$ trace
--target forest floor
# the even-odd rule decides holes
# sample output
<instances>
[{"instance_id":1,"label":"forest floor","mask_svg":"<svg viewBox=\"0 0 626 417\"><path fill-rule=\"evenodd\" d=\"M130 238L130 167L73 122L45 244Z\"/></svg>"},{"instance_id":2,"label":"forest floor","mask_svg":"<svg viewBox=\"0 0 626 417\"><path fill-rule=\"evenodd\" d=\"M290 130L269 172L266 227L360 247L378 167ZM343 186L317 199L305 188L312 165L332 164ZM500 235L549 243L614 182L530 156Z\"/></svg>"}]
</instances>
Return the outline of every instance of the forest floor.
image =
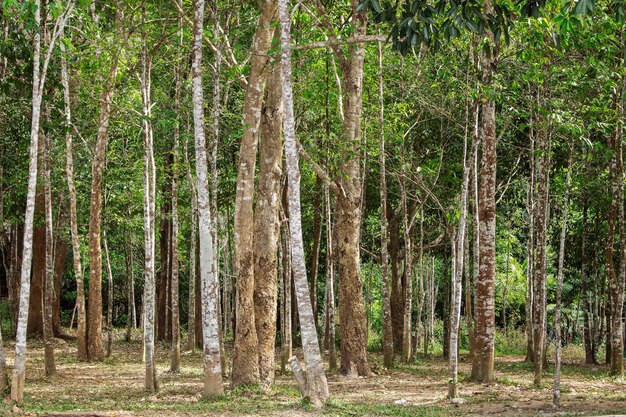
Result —
<instances>
[{"instance_id":1,"label":"forest floor","mask_svg":"<svg viewBox=\"0 0 626 417\"><path fill-rule=\"evenodd\" d=\"M551 406L552 364L544 374L545 387L538 389L532 387L532 364L525 363L522 356L496 357L496 382L488 386L467 381L470 370L470 362L466 355L461 355L460 372L461 378L460 393L465 403L453 404L446 400L448 364L440 357L420 357L411 365L398 365L396 369L389 371L382 369L380 354L371 354L371 363L375 375L366 378L348 379L335 374L329 375L331 399L323 410L317 411L301 400L292 375L278 375L275 386L268 392L258 387L231 390L227 378L225 396L211 400L202 399L202 362L200 352L182 354L180 374L169 373L169 350L164 343L157 346L157 363L161 388L157 394L148 395L143 388L144 367L141 361L142 346L137 333L131 343L122 341L119 333L120 340L115 342L112 356L99 363L78 362L74 342L59 341L55 350L58 375L47 379L44 373L43 346L40 341L29 342L25 397L21 409L4 404L0 405L0 416L43 416L45 412L80 411L99 411L115 417L198 416L216 415L225 416L273 415L278 416L375 416L455 416L478 415L505 416L590 415L626 414L626 384L609 376L607 367L582 365L578 359L566 360L562 370L562 408L557 412ZM14 344L5 343L9 363L13 362Z\"/></svg>"}]
</instances>

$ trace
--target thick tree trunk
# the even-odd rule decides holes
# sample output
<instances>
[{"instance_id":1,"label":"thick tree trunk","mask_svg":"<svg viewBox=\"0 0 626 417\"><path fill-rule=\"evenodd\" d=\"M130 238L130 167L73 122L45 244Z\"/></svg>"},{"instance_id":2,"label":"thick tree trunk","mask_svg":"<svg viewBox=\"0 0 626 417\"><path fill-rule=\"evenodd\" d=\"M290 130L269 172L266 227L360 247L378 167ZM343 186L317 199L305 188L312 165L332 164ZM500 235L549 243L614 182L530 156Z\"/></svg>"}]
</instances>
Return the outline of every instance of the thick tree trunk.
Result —
<instances>
[{"instance_id":1,"label":"thick tree trunk","mask_svg":"<svg viewBox=\"0 0 626 417\"><path fill-rule=\"evenodd\" d=\"M282 48L281 63L282 97L284 105L284 129L286 164L288 176L289 210L289 219L291 243L292 265L300 323L301 337L306 369L306 391L302 393L311 399L314 405L321 407L329 395L328 387L318 341L314 314L311 303L307 279L301 219L300 182L300 174L295 132L295 122L292 87L291 48L290 29L291 19L287 0L279 0L279 16L281 24L281 44ZM296 368L291 366L295 373Z\"/></svg>"},{"instance_id":2,"label":"thick tree trunk","mask_svg":"<svg viewBox=\"0 0 626 417\"><path fill-rule=\"evenodd\" d=\"M345 146L343 161L339 168L339 188L343 191L337 194L336 224L335 231L338 244L339 274L340 278L339 293L340 338L341 346L341 373L351 376L367 376L371 372L367 360L367 330L365 326L365 314L360 266L361 192L360 149L362 137L361 127L363 70L365 53L363 44L358 44L353 48L349 57L345 57L341 62L345 92L343 105L345 113L343 126ZM358 1L352 0L354 32L352 36L360 36L365 34L367 25L367 12L357 11Z\"/></svg>"},{"instance_id":3,"label":"thick tree trunk","mask_svg":"<svg viewBox=\"0 0 626 417\"><path fill-rule=\"evenodd\" d=\"M494 298L496 259L495 245L496 241L496 201L495 197L496 187L496 115L495 102L490 97L484 97L482 104L482 155L480 181L479 216L480 220L479 239L479 275L475 281L475 297L476 301L475 322L475 351L472 367L472 378L481 382L493 382L495 323ZM481 53L482 83L485 89L489 89L492 84L491 78L495 63L495 56L483 48ZM483 10L488 14L494 10L491 1L487 0L483 6ZM493 34L490 29L485 29L485 36L490 45L493 45Z\"/></svg>"},{"instance_id":4,"label":"thick tree trunk","mask_svg":"<svg viewBox=\"0 0 626 417\"><path fill-rule=\"evenodd\" d=\"M256 328L258 340L258 363L261 383L269 387L274 380L277 301L277 246L280 240L280 228L278 217L281 202L280 198L282 167L282 124L283 120L282 109L280 67L275 64L267 89L267 95L263 109L261 122L262 138L260 153L259 177L256 208L254 220L254 264L255 278L254 301Z\"/></svg>"},{"instance_id":5,"label":"thick tree trunk","mask_svg":"<svg viewBox=\"0 0 626 417\"><path fill-rule=\"evenodd\" d=\"M569 199L573 153L573 142L570 146L570 152L567 169L563 209L563 214L560 238L558 266L557 281L557 293L555 310L554 325L556 333L556 339L554 383L553 390L553 404L556 408L560 407L561 387L560 388L561 376L561 308L563 284L565 249L569 203Z\"/></svg>"},{"instance_id":6,"label":"thick tree trunk","mask_svg":"<svg viewBox=\"0 0 626 417\"><path fill-rule=\"evenodd\" d=\"M89 232L89 245L90 267L87 338L89 360L102 360L105 355L102 339L102 251L100 239L101 230L102 194L102 178L104 172L108 137L108 129L119 60L117 53L112 59L105 84L100 95L100 112L95 147L93 153L90 209ZM117 25L121 27L120 17L122 13L118 3L116 14Z\"/></svg>"},{"instance_id":7,"label":"thick tree trunk","mask_svg":"<svg viewBox=\"0 0 626 417\"><path fill-rule=\"evenodd\" d=\"M222 365L220 351L218 312L219 306L219 280L215 268L215 259L216 253L211 234L211 217L209 195L208 172L208 161L204 129L204 121L202 79L202 49L204 13L204 0L196 0L194 10L194 31L192 73L192 90L194 125L198 202L199 229L200 268L202 303L204 382L203 395L209 397L219 396L223 394L222 374Z\"/></svg>"},{"instance_id":8,"label":"thick tree trunk","mask_svg":"<svg viewBox=\"0 0 626 417\"><path fill-rule=\"evenodd\" d=\"M378 42L378 104L379 108L378 119L378 129L380 152L379 158L380 170L380 190L381 212L381 257L382 305L382 322L384 365L387 369L393 366L394 353L392 320L391 311L390 288L388 268L388 246L389 242L387 220L387 197L385 151L384 122L383 77L382 54L382 45Z\"/></svg>"},{"instance_id":9,"label":"thick tree trunk","mask_svg":"<svg viewBox=\"0 0 626 417\"><path fill-rule=\"evenodd\" d=\"M258 351L258 341L255 324L254 303L254 259L253 246L254 226L253 213L254 181L258 142L258 134L265 86L268 75L268 58L267 51L270 47L273 36L272 20L275 14L276 0L264 0L261 5L261 13L251 49L250 73L244 99L243 120L244 130L240 149L234 219L234 230L237 283L236 306L236 317L237 321L233 357L232 385L237 386L259 382Z\"/></svg>"}]
</instances>

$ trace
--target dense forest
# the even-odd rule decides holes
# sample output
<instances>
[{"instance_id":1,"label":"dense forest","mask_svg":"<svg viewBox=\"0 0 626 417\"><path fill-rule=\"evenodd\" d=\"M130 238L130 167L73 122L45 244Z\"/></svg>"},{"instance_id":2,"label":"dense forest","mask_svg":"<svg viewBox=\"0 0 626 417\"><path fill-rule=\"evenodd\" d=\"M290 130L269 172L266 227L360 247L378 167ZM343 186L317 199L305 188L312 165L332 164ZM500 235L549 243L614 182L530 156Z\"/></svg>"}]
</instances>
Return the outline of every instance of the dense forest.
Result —
<instances>
[{"instance_id":1,"label":"dense forest","mask_svg":"<svg viewBox=\"0 0 626 417\"><path fill-rule=\"evenodd\" d=\"M624 412L624 295L626 279L623 140L626 79L626 3L622 0L256 0L3 0L0 18L0 334L0 414L60 416L160 415L535 415L559 409L575 415Z\"/></svg>"}]
</instances>

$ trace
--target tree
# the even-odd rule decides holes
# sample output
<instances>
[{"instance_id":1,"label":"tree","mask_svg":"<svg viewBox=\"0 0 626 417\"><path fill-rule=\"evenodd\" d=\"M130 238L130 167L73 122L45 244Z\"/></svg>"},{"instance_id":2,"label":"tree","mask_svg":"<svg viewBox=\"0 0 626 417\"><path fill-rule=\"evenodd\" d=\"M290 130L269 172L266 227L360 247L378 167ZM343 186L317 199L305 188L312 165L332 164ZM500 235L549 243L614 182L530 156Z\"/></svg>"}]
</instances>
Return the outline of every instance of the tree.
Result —
<instances>
[{"instance_id":1,"label":"tree","mask_svg":"<svg viewBox=\"0 0 626 417\"><path fill-rule=\"evenodd\" d=\"M306 368L306 378L299 369L295 357L290 358L290 363L303 394L311 399L314 404L319 407L326 401L329 395L328 386L324 371L317 335L306 274L306 270L301 220L300 179L298 152L296 145L294 107L293 102L291 56L291 41L290 30L291 20L287 0L279 0L279 17L281 25L281 60L282 100L284 104L284 130L286 163L288 179L290 236L293 276L298 307L302 343Z\"/></svg>"},{"instance_id":2,"label":"tree","mask_svg":"<svg viewBox=\"0 0 626 417\"><path fill-rule=\"evenodd\" d=\"M276 0L264 0L261 4L261 11L251 49L250 72L246 86L243 110L243 123L244 129L240 147L234 217L234 236L237 280L236 311L237 320L233 358L232 385L236 386L259 382L258 351L258 341L256 330L254 308L254 249L253 245L254 227L253 207L254 183L254 175L256 167L258 136L264 92L269 70L267 63L268 57L267 52L271 44L273 33L271 24L276 8Z\"/></svg>"},{"instance_id":3,"label":"tree","mask_svg":"<svg viewBox=\"0 0 626 417\"><path fill-rule=\"evenodd\" d=\"M219 303L219 283L215 268L215 250L211 233L211 219L207 170L208 162L204 128L203 94L202 87L202 31L204 20L204 0L197 0L194 4L194 26L192 72L192 93L198 199L200 271L202 298L203 350L204 372L204 385L203 394L208 397L219 396L223 394L222 375L222 368L220 352L218 313Z\"/></svg>"},{"instance_id":4,"label":"tree","mask_svg":"<svg viewBox=\"0 0 626 417\"><path fill-rule=\"evenodd\" d=\"M41 63L41 36L42 28L40 0L34 0L34 13L35 33L33 37L33 69L32 106L30 138L28 186L24 224L24 233L20 283L19 312L16 335L16 349L11 391L11 400L21 403L24 393L26 350L26 337L30 290L30 277L32 257L33 224L35 205L35 195L37 179L37 165L39 141L39 130L43 92L48 68L54 47L56 41L62 32L74 8L74 3L70 0L56 20L55 27L48 44L43 63Z\"/></svg>"}]
</instances>

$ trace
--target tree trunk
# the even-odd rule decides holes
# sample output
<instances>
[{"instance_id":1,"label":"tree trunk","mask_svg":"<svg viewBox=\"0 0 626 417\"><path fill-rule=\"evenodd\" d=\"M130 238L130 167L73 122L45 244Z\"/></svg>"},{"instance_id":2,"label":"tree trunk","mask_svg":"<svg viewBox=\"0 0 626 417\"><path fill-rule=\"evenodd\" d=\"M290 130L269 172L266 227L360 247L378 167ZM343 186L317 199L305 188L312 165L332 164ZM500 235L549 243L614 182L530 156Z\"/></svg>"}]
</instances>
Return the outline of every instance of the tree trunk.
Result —
<instances>
[{"instance_id":1,"label":"tree trunk","mask_svg":"<svg viewBox=\"0 0 626 417\"><path fill-rule=\"evenodd\" d=\"M573 143L571 143L566 178L564 199L562 224L560 238L558 267L557 280L557 293L555 310L554 325L556 333L556 341L554 382L553 391L553 406L559 409L560 405L561 387L560 388L561 376L561 308L563 285L564 263L569 203L569 199L573 153Z\"/></svg>"},{"instance_id":2,"label":"tree trunk","mask_svg":"<svg viewBox=\"0 0 626 417\"><path fill-rule=\"evenodd\" d=\"M291 296L292 288L291 284L292 278L291 255L290 251L288 223L284 217L281 221L282 226L281 230L282 244L281 250L282 268L282 321L282 335L281 340L282 344L281 371L284 375L286 365L287 365L292 354L292 340L291 336L292 332L291 307ZM283 213L288 211L287 206L287 202L283 206Z\"/></svg>"},{"instance_id":3,"label":"tree trunk","mask_svg":"<svg viewBox=\"0 0 626 417\"><path fill-rule=\"evenodd\" d=\"M34 10L35 32L33 38L33 82L29 161L29 169L24 226L22 261L20 276L20 288L18 322L16 333L15 356L11 392L11 399L16 402L21 403L24 391L26 354L26 336L28 319L30 290L30 279L33 251L33 223L35 208L35 196L37 180L37 165L39 141L39 129L41 105L47 70L56 39L63 29L73 9L73 3L68 3L68 7L57 17L58 31L51 36L42 67L40 66L41 50L41 33L42 29L40 0L34 0Z\"/></svg>"},{"instance_id":4,"label":"tree trunk","mask_svg":"<svg viewBox=\"0 0 626 417\"><path fill-rule=\"evenodd\" d=\"M203 395L207 397L221 396L223 391L218 318L219 300L219 280L215 268L215 250L211 233L211 217L209 195L208 172L208 162L204 128L204 121L202 79L202 49L204 13L204 0L196 0L194 11L194 29L192 75L192 90L194 125L198 202L199 228L200 267L202 302L204 382Z\"/></svg>"},{"instance_id":5,"label":"tree trunk","mask_svg":"<svg viewBox=\"0 0 626 417\"><path fill-rule=\"evenodd\" d=\"M112 329L113 325L112 321L113 319L112 315L113 311L113 277L111 267L109 254L107 241L106 236L106 229L103 233L103 244L105 253L105 257L107 276L107 286L108 290L107 303L107 351L106 357L110 357L112 353L112 340L113 342Z\"/></svg>"},{"instance_id":6,"label":"tree trunk","mask_svg":"<svg viewBox=\"0 0 626 417\"><path fill-rule=\"evenodd\" d=\"M477 146L476 141L472 147L471 154L467 156L467 133L465 139L463 166L464 168L460 200L460 214L458 227L455 237L453 256L453 274L451 282L452 286L452 303L450 317L450 352L449 357L450 377L448 389L448 398L454 398L458 397L458 341L461 311L462 281L464 268L466 236L466 226L467 222L469 183L472 163Z\"/></svg>"},{"instance_id":7,"label":"tree trunk","mask_svg":"<svg viewBox=\"0 0 626 417\"><path fill-rule=\"evenodd\" d=\"M125 246L125 261L127 281L127 322L125 340L129 343L131 340L131 333L133 328L136 328L135 306L134 287L133 265L132 254L132 235L126 233L128 240Z\"/></svg>"},{"instance_id":8,"label":"tree trunk","mask_svg":"<svg viewBox=\"0 0 626 417\"><path fill-rule=\"evenodd\" d=\"M281 202L280 198L282 167L282 108L280 67L275 64L267 89L267 95L263 109L261 122L262 138L260 153L259 177L256 208L254 220L254 264L255 278L254 301L256 328L258 340L258 363L261 383L269 387L274 381L277 301L277 245L280 240L280 228L278 217Z\"/></svg>"},{"instance_id":9,"label":"tree trunk","mask_svg":"<svg viewBox=\"0 0 626 417\"><path fill-rule=\"evenodd\" d=\"M380 165L380 190L381 212L381 257L382 305L382 322L384 365L387 369L393 366L394 353L392 320L391 313L389 276L388 269L388 244L389 244L387 220L387 197L385 151L384 122L384 112L382 50L382 45L378 42L378 103L379 107L378 120L378 131L380 147L379 163Z\"/></svg>"},{"instance_id":10,"label":"tree trunk","mask_svg":"<svg viewBox=\"0 0 626 417\"><path fill-rule=\"evenodd\" d=\"M315 406L321 407L329 395L328 387L318 341L314 313L312 308L307 279L303 239L302 235L300 189L300 174L295 132L295 119L293 106L290 29L291 19L287 0L279 0L279 16L281 24L281 43L282 49L281 62L282 97L284 105L284 130L286 163L289 185L288 189L289 197L289 219L291 243L292 267L299 315L302 344L306 369L306 380L307 390L303 394L309 397Z\"/></svg>"},{"instance_id":11,"label":"tree trunk","mask_svg":"<svg viewBox=\"0 0 626 417\"><path fill-rule=\"evenodd\" d=\"M171 180L173 165L172 153L168 152L164 159L164 167L163 182L161 194L170 198L165 198L161 208L160 238L159 244L160 248L160 271L158 275L156 315L157 315L157 340L162 341L169 340L169 321L170 303L169 290L171 286L170 241L171 243L171 206L172 184Z\"/></svg>"},{"instance_id":12,"label":"tree trunk","mask_svg":"<svg viewBox=\"0 0 626 417\"><path fill-rule=\"evenodd\" d=\"M403 318L404 312L403 301L404 303L402 276L400 273L400 234L398 217L391 206L388 201L387 211L388 215L389 235L389 250L391 265L391 293L390 300L393 336L394 353L401 353L403 330Z\"/></svg>"},{"instance_id":13,"label":"tree trunk","mask_svg":"<svg viewBox=\"0 0 626 417\"><path fill-rule=\"evenodd\" d=\"M480 220L479 237L479 274L475 282L475 297L476 301L475 322L475 352L472 365L472 378L480 382L493 382L495 325L494 296L496 261L495 245L496 241L496 201L495 197L496 187L496 115L495 102L490 97L483 97L482 106L482 152L479 199L479 216ZM491 78L496 57L484 48L481 53L482 83L484 88L488 90L492 84ZM489 45L493 45L493 33L486 27L484 35ZM487 0L482 7L486 15L493 12L491 1Z\"/></svg>"},{"instance_id":14,"label":"tree trunk","mask_svg":"<svg viewBox=\"0 0 626 417\"><path fill-rule=\"evenodd\" d=\"M401 358L404 363L408 362L411 357L411 339L412 297L413 293L412 282L412 246L409 223L409 216L407 204L406 179L406 174L404 168L405 164L404 157L404 150L402 150L401 173L400 183L401 193L404 239L405 248L404 252L404 311L402 349L402 354Z\"/></svg>"},{"instance_id":15,"label":"tree trunk","mask_svg":"<svg viewBox=\"0 0 626 417\"><path fill-rule=\"evenodd\" d=\"M194 177L192 173L192 168L188 156L188 140L186 139L184 143L184 148L185 164L187 167L187 174L191 198L191 217L189 262L189 280L188 299L189 301L187 330L188 336L187 345L187 349L193 352L196 346L196 287L197 275L196 271L197 261L197 214L198 210L197 205L197 196Z\"/></svg>"},{"instance_id":16,"label":"tree trunk","mask_svg":"<svg viewBox=\"0 0 626 417\"><path fill-rule=\"evenodd\" d=\"M344 162L339 166L340 188L344 191L337 195L336 224L335 230L338 244L339 274L340 278L339 293L340 336L341 346L341 372L349 376L368 376L371 371L366 359L367 331L365 327L365 316L360 265L361 174L360 169L361 122L362 104L362 89L364 58L364 44L357 44L350 57L342 61L341 67L345 84L344 105L345 114L344 127L344 139L347 144L343 157ZM354 32L352 36L360 36L365 34L367 23L367 13L356 11L358 1L352 0Z\"/></svg>"},{"instance_id":17,"label":"tree trunk","mask_svg":"<svg viewBox=\"0 0 626 417\"><path fill-rule=\"evenodd\" d=\"M536 386L540 386L542 381L543 360L545 333L546 311L545 307L546 301L547 252L546 244L548 228L549 208L549 181L548 177L549 169L549 139L544 117L538 116L539 131L537 137L536 176L537 200L536 225L536 253L534 271L534 310L533 314L534 372L534 382Z\"/></svg>"},{"instance_id":18,"label":"tree trunk","mask_svg":"<svg viewBox=\"0 0 626 417\"><path fill-rule=\"evenodd\" d=\"M100 239L101 229L102 195L102 178L104 172L108 137L108 129L119 60L119 54L115 54L110 65L106 81L100 96L100 113L95 147L93 153L90 209L89 232L89 245L90 267L87 338L89 360L102 360L105 355L102 342L102 251ZM117 3L116 19L118 27L123 26L120 21L122 14L121 5Z\"/></svg>"},{"instance_id":19,"label":"tree trunk","mask_svg":"<svg viewBox=\"0 0 626 417\"><path fill-rule=\"evenodd\" d=\"M72 244L74 274L76 278L77 290L76 302L77 308L77 353L79 360L84 360L88 359L86 332L86 313L84 283L80 249L80 243L78 231L77 212L77 203L76 188L74 183L73 146L73 137L71 127L71 108L69 78L67 66L67 60L65 54L61 55L61 75L64 92L64 105L66 136L66 174L69 194L70 214L70 224ZM63 52L66 51L62 42L60 45Z\"/></svg>"},{"instance_id":20,"label":"tree trunk","mask_svg":"<svg viewBox=\"0 0 626 417\"><path fill-rule=\"evenodd\" d=\"M326 237L327 251L326 258L327 256L326 291L326 318L328 338L329 370L334 372L337 368L337 362L335 333L335 280L334 267L333 232L331 210L331 196L327 185L325 186L326 216L327 235Z\"/></svg>"},{"instance_id":21,"label":"tree trunk","mask_svg":"<svg viewBox=\"0 0 626 417\"><path fill-rule=\"evenodd\" d=\"M143 314L144 334L145 385L146 391L153 392L158 391L157 372L155 362L155 300L156 294L155 251L156 241L155 234L156 212L155 204L156 184L156 173L153 148L153 133L150 119L151 115L151 64L148 60L144 33L143 40L141 87L142 94L143 114L142 122L144 134L145 160L144 165L144 219L145 241L144 293L143 300L144 310Z\"/></svg>"},{"instance_id":22,"label":"tree trunk","mask_svg":"<svg viewBox=\"0 0 626 417\"><path fill-rule=\"evenodd\" d=\"M240 149L234 219L234 230L237 283L236 304L236 316L237 320L233 358L232 386L259 383L258 348L258 341L255 324L254 303L254 257L253 248L254 224L253 213L254 181L258 142L258 134L265 86L268 75L268 56L267 51L270 47L273 36L273 28L271 24L276 8L276 0L264 0L261 5L261 13L251 49L250 73L244 99L243 120L244 130Z\"/></svg>"},{"instance_id":23,"label":"tree trunk","mask_svg":"<svg viewBox=\"0 0 626 417\"><path fill-rule=\"evenodd\" d=\"M322 232L322 215L323 211L319 209L321 207L323 194L322 184L323 182L321 177L316 176L315 195L313 204L315 208L313 216L313 246L311 256L311 301L316 329L318 326L318 302L317 298L318 290L319 260Z\"/></svg>"},{"instance_id":24,"label":"tree trunk","mask_svg":"<svg viewBox=\"0 0 626 417\"><path fill-rule=\"evenodd\" d=\"M46 244L45 251L45 280L43 302L43 314L44 358L46 375L49 377L56 375L56 369L53 345L53 311L54 281L54 256L53 233L52 195L51 184L51 150L52 144L50 134L40 134L40 140L44 142L44 179ZM49 114L49 110L45 111Z\"/></svg>"},{"instance_id":25,"label":"tree trunk","mask_svg":"<svg viewBox=\"0 0 626 417\"><path fill-rule=\"evenodd\" d=\"M530 162L530 178L528 186L527 206L528 220L529 227L528 232L526 254L526 304L525 308L526 316L526 336L527 348L526 361L534 361L533 338L534 290L533 292L534 274L534 260L535 238L535 146L534 135L531 127L529 160Z\"/></svg>"}]
</instances>

